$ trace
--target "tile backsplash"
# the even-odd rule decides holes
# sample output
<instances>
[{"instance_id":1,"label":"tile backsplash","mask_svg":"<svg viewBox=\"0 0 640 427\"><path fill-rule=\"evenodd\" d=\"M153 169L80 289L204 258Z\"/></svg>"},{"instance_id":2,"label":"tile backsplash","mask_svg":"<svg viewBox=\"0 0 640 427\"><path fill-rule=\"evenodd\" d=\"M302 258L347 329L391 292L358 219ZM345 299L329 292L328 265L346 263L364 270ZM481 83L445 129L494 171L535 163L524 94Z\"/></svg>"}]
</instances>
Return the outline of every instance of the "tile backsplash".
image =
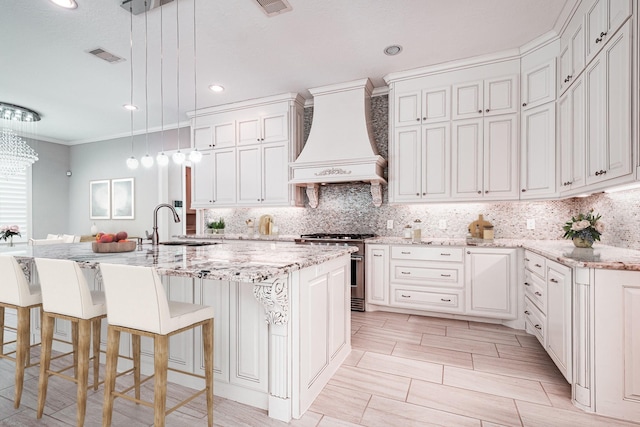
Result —
<instances>
[{"instance_id":1,"label":"tile backsplash","mask_svg":"<svg viewBox=\"0 0 640 427\"><path fill-rule=\"evenodd\" d=\"M388 188L384 188L383 205L377 209L372 203L369 185L361 183L326 185L319 190L319 205L316 209L304 208L253 208L209 209L204 214L208 220L224 216L229 234L245 232L245 220L251 218L256 219L265 214L273 215L280 234L287 235L320 232L351 233L374 233L381 236L401 236L403 227L419 218L423 224L423 236L438 238L447 237L456 238L465 236L469 224L481 214L495 226L495 238L534 239L562 239L562 225L573 215L593 209L601 215L606 228L602 238L603 244L640 250L640 189L616 193L599 193L583 198L543 201L467 202L388 205ZM388 159L388 96L372 97L372 124L379 152L383 157ZM308 136L313 114L312 108L306 108L305 113L305 141ZM526 227L528 218L535 220L535 229L531 230ZM387 220L393 220L394 229L387 229ZM440 220L446 221L446 229L439 229Z\"/></svg>"}]
</instances>

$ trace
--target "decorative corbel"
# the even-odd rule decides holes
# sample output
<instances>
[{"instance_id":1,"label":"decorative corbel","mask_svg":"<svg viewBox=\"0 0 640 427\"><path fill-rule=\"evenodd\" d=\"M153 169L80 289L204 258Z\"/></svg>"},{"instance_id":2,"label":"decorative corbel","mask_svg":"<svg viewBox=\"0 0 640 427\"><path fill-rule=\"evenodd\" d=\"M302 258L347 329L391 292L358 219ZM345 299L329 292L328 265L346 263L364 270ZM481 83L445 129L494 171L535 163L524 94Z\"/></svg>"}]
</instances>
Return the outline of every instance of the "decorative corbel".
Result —
<instances>
[{"instance_id":1,"label":"decorative corbel","mask_svg":"<svg viewBox=\"0 0 640 427\"><path fill-rule=\"evenodd\" d=\"M318 184L307 184L306 189L306 194L308 198L310 207L313 208L317 208L318 204L319 187Z\"/></svg>"},{"instance_id":2,"label":"decorative corbel","mask_svg":"<svg viewBox=\"0 0 640 427\"><path fill-rule=\"evenodd\" d=\"M373 201L374 206L379 207L382 205L382 187L380 183L381 182L373 181L371 183L371 193Z\"/></svg>"}]
</instances>

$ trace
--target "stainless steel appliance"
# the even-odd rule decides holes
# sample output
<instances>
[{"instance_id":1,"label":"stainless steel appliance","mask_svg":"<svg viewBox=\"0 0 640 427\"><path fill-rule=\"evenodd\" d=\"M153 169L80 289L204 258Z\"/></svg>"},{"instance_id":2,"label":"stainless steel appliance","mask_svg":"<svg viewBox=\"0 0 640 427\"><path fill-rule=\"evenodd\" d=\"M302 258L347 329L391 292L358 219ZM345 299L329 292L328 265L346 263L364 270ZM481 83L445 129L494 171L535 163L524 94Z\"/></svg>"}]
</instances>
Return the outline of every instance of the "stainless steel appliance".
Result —
<instances>
[{"instance_id":1,"label":"stainless steel appliance","mask_svg":"<svg viewBox=\"0 0 640 427\"><path fill-rule=\"evenodd\" d=\"M352 311L365 311L365 274L366 270L365 261L365 239L375 237L375 234L349 234L327 233L302 234L295 242L299 244L336 245L345 245L358 247L358 251L351 254L351 307Z\"/></svg>"}]
</instances>

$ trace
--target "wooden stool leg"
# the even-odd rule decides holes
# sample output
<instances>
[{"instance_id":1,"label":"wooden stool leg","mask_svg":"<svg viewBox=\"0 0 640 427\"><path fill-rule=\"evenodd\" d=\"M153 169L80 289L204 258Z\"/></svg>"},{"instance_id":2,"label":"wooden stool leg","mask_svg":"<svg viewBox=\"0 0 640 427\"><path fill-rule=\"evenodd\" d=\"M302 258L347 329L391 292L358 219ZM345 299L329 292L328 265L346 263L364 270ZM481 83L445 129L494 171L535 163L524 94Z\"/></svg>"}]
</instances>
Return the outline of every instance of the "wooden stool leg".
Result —
<instances>
[{"instance_id":1,"label":"wooden stool leg","mask_svg":"<svg viewBox=\"0 0 640 427\"><path fill-rule=\"evenodd\" d=\"M72 335L73 358L74 373L74 377L78 377L78 325L76 321L71 321Z\"/></svg>"},{"instance_id":2,"label":"wooden stool leg","mask_svg":"<svg viewBox=\"0 0 640 427\"><path fill-rule=\"evenodd\" d=\"M38 400L37 417L39 420L42 416L45 404L47 391L51 354L52 341L53 337L54 319L51 315L45 312L41 312L41 348L40 373L38 387Z\"/></svg>"},{"instance_id":3,"label":"wooden stool leg","mask_svg":"<svg viewBox=\"0 0 640 427\"><path fill-rule=\"evenodd\" d=\"M4 354L4 335L5 315L5 307L0 307L0 354Z\"/></svg>"},{"instance_id":4,"label":"wooden stool leg","mask_svg":"<svg viewBox=\"0 0 640 427\"><path fill-rule=\"evenodd\" d=\"M168 367L168 345L169 339L167 335L154 335L154 372L155 376L154 399L154 427L165 427L166 405L167 373Z\"/></svg>"},{"instance_id":5,"label":"wooden stool leg","mask_svg":"<svg viewBox=\"0 0 640 427\"><path fill-rule=\"evenodd\" d=\"M100 347L101 331L101 318L95 318L92 320L93 340L92 342L93 346L93 389L98 390L99 376Z\"/></svg>"},{"instance_id":6,"label":"wooden stool leg","mask_svg":"<svg viewBox=\"0 0 640 427\"><path fill-rule=\"evenodd\" d=\"M140 400L140 385L141 373L140 369L141 341L141 335L131 334L132 341L133 361L135 393L135 398Z\"/></svg>"},{"instance_id":7,"label":"wooden stool leg","mask_svg":"<svg viewBox=\"0 0 640 427\"><path fill-rule=\"evenodd\" d=\"M205 376L206 394L207 413L208 421L208 427L213 427L213 381L213 362L214 346L213 342L214 326L214 321L211 319L203 324L202 329Z\"/></svg>"},{"instance_id":8,"label":"wooden stool leg","mask_svg":"<svg viewBox=\"0 0 640 427\"><path fill-rule=\"evenodd\" d=\"M91 325L91 321L84 319L78 319L78 353L77 357L78 363L77 373L76 377L77 381L77 427L83 427L86 411L86 406L88 379L89 357L90 347Z\"/></svg>"},{"instance_id":9,"label":"wooden stool leg","mask_svg":"<svg viewBox=\"0 0 640 427\"><path fill-rule=\"evenodd\" d=\"M119 349L120 335L120 331L108 325L107 349L105 378L103 410L103 427L110 427L111 425L114 398L113 393L115 389L116 375Z\"/></svg>"},{"instance_id":10,"label":"wooden stool leg","mask_svg":"<svg viewBox=\"0 0 640 427\"><path fill-rule=\"evenodd\" d=\"M29 339L30 327L30 309L25 307L17 307L17 320L16 355L15 362L16 366L15 381L14 408L18 408L20 404L23 387L25 365L30 343Z\"/></svg>"}]
</instances>

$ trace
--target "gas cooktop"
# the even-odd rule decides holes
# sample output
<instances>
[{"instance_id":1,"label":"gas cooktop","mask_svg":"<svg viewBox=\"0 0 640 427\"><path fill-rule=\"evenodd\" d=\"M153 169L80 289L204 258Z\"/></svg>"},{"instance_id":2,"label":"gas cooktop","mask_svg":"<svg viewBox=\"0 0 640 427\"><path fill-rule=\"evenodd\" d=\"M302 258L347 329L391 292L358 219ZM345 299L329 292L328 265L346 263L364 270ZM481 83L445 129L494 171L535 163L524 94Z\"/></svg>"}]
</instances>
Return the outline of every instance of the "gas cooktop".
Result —
<instances>
[{"instance_id":1,"label":"gas cooktop","mask_svg":"<svg viewBox=\"0 0 640 427\"><path fill-rule=\"evenodd\" d=\"M337 233L313 233L311 234L304 234L300 236L300 238L311 239L316 239L339 240L363 240L369 238L375 237L375 234L359 234Z\"/></svg>"}]
</instances>

